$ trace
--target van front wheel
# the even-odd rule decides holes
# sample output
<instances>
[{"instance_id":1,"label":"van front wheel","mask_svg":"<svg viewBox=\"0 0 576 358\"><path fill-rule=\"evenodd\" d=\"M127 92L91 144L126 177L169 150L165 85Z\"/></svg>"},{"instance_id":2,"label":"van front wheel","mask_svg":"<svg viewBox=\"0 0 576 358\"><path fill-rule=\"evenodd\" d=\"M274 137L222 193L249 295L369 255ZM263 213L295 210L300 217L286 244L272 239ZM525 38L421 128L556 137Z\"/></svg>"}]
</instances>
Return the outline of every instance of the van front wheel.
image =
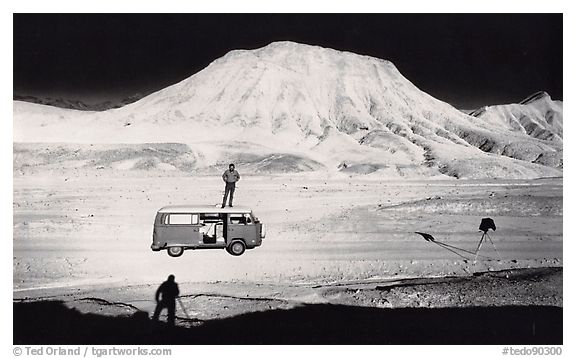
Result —
<instances>
[{"instance_id":1,"label":"van front wheel","mask_svg":"<svg viewBox=\"0 0 576 358\"><path fill-rule=\"evenodd\" d=\"M238 256L242 255L245 251L246 247L243 241L237 240L232 242L228 249L229 253L234 256Z\"/></svg>"},{"instance_id":2,"label":"van front wheel","mask_svg":"<svg viewBox=\"0 0 576 358\"><path fill-rule=\"evenodd\" d=\"M168 248L167 249L168 255L172 257L178 257L182 255L184 251L184 248L182 247L170 247Z\"/></svg>"}]
</instances>

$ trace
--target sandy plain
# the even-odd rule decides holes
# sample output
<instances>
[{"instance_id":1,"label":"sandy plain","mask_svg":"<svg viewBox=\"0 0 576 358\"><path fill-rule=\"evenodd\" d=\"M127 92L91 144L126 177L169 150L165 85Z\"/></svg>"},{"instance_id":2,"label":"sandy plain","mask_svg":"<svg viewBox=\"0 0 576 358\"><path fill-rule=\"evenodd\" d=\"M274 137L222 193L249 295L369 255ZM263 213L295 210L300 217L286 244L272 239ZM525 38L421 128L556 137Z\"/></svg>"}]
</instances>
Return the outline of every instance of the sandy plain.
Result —
<instances>
[{"instance_id":1,"label":"sandy plain","mask_svg":"<svg viewBox=\"0 0 576 358\"><path fill-rule=\"evenodd\" d=\"M182 299L177 310L177 326L192 327L253 312L273 312L289 310L305 305L328 304L386 309L402 308L507 307L562 307L562 211L563 193L562 178L531 180L458 180L394 181L356 177L307 175L244 176L238 185L234 203L251 207L266 226L267 234L262 246L235 258L222 250L187 250L180 259L150 250L153 219L159 207L172 204L215 204L220 202L223 188L219 177L151 176L149 172L101 171L73 175L14 176L13 294L15 306L58 301L68 308L82 313L119 317L154 311L154 291L169 274L174 274L180 286ZM472 254L481 236L478 226L482 217L492 217L498 229L490 233L496 250L488 243L484 244L477 262ZM498 279L496 285L509 294L496 294L490 279L475 286L467 280L490 276L491 271ZM451 250L423 239L416 231L432 234L437 241L458 249ZM337 336L326 334L318 341L296 340L295 343L326 342ZM399 287L394 295L377 287ZM21 333L22 342L30 342L26 333ZM434 290L446 284L441 294ZM240 343L252 342L247 338Z\"/></svg>"}]
</instances>

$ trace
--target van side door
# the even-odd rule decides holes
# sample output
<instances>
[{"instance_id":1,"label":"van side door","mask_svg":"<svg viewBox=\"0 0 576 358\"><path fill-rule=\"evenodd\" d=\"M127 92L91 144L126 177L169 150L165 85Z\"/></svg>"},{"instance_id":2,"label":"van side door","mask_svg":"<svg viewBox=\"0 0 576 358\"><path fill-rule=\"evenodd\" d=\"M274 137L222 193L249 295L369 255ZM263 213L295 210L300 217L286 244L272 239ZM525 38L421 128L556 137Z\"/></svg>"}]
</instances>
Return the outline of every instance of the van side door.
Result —
<instances>
[{"instance_id":1,"label":"van side door","mask_svg":"<svg viewBox=\"0 0 576 358\"><path fill-rule=\"evenodd\" d=\"M187 213L167 213L163 219L160 232L157 234L166 242L167 246L181 246L192 247L198 245L198 242L202 240L202 236L199 231L198 216L197 214Z\"/></svg>"}]
</instances>

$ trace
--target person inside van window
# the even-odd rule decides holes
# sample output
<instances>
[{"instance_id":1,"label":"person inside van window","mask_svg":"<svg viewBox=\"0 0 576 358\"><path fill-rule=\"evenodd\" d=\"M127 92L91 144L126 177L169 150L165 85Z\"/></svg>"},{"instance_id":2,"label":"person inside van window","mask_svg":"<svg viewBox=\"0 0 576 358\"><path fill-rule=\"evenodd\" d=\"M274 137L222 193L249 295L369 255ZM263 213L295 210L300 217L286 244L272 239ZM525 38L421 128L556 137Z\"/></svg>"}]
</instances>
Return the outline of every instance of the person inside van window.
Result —
<instances>
[{"instance_id":1,"label":"person inside van window","mask_svg":"<svg viewBox=\"0 0 576 358\"><path fill-rule=\"evenodd\" d=\"M230 223L233 224L246 224L246 221L244 216L242 215L237 214L233 215L230 215Z\"/></svg>"},{"instance_id":2,"label":"person inside van window","mask_svg":"<svg viewBox=\"0 0 576 358\"><path fill-rule=\"evenodd\" d=\"M233 197L235 189L236 182L240 180L240 175L235 169L234 164L230 164L228 169L223 173L222 178L225 183L225 191L221 208L225 208L226 201L229 194L229 206L232 207L233 201Z\"/></svg>"}]
</instances>

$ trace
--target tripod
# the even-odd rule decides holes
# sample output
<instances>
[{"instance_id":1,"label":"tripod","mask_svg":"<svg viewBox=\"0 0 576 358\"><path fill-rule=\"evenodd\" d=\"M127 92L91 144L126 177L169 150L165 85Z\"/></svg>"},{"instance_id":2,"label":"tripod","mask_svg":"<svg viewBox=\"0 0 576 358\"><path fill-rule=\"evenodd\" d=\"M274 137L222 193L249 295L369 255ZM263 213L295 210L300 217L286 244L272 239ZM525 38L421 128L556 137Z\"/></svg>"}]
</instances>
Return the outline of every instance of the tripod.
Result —
<instances>
[{"instance_id":1,"label":"tripod","mask_svg":"<svg viewBox=\"0 0 576 358\"><path fill-rule=\"evenodd\" d=\"M180 305L186 316L189 321L191 319L186 310L180 298L180 296L177 296L176 298L180 304Z\"/></svg>"},{"instance_id":2,"label":"tripod","mask_svg":"<svg viewBox=\"0 0 576 358\"><path fill-rule=\"evenodd\" d=\"M502 259L491 238L489 234L488 233L488 229L485 230L484 230L477 248L475 252L475 257L474 262L478 261L477 260L478 254L481 248L483 241L484 243L485 238L487 238L490 242L492 246L498 255L500 261Z\"/></svg>"}]
</instances>

